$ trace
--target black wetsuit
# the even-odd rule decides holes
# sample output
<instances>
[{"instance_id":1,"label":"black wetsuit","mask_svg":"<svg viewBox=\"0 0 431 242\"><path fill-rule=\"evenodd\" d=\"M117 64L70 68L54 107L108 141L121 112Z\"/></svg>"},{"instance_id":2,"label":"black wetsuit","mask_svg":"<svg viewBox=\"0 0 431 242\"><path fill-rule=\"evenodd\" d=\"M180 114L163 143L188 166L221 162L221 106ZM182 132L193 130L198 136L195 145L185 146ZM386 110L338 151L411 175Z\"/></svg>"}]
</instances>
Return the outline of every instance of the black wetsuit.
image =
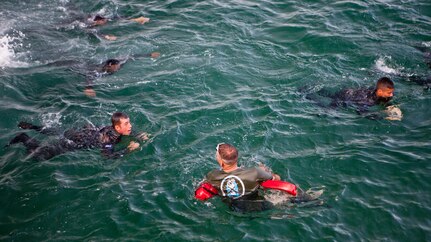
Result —
<instances>
[{"instance_id":1,"label":"black wetsuit","mask_svg":"<svg viewBox=\"0 0 431 242\"><path fill-rule=\"evenodd\" d=\"M109 75L113 74L123 67L124 64L131 59L133 60L146 57L151 57L151 53L146 53L144 54L137 54L120 59L110 59L100 64L89 64L81 61L71 60L64 60L52 62L47 64L47 66L64 67L71 71L80 75L84 76L86 80L86 84L85 89L93 89L94 81L99 78ZM106 66L108 61L112 61L113 60L118 61L120 68L115 71L111 71L107 70Z\"/></svg>"},{"instance_id":2,"label":"black wetsuit","mask_svg":"<svg viewBox=\"0 0 431 242\"><path fill-rule=\"evenodd\" d=\"M377 97L376 93L376 89L372 88L361 88L357 89L345 89L341 91L336 93L335 95L331 97L333 99L331 103L331 107L348 106L355 106L359 112L363 112L367 111L371 106L378 105L384 105L391 99L387 98L381 98Z\"/></svg>"},{"instance_id":3,"label":"black wetsuit","mask_svg":"<svg viewBox=\"0 0 431 242\"><path fill-rule=\"evenodd\" d=\"M87 149L102 148L102 154L108 157L113 158L121 157L127 152L127 148L116 152L113 146L121 141L121 135L116 132L112 126L106 126L101 128L93 127L85 127L81 129L70 129L64 132L63 136L54 143L43 145L41 145L39 141L33 138L30 138L27 134L22 133L15 137L9 144L13 144L22 142L26 147L28 151L35 160L47 160L57 155L79 149ZM57 133L51 129L46 129L38 126L30 125L32 126L21 127L25 129L33 129L44 134L52 134Z\"/></svg>"},{"instance_id":4,"label":"black wetsuit","mask_svg":"<svg viewBox=\"0 0 431 242\"><path fill-rule=\"evenodd\" d=\"M419 76L413 75L415 76L408 76L407 78L409 82L413 82L424 87L424 89L429 90L431 87L431 76L425 77Z\"/></svg>"},{"instance_id":5,"label":"black wetsuit","mask_svg":"<svg viewBox=\"0 0 431 242\"><path fill-rule=\"evenodd\" d=\"M354 107L359 114L367 114L372 106L379 105L386 106L391 98L380 98L376 96L376 88L359 88L357 89L344 89L336 93L332 93L324 89L319 91L316 93L307 94L305 98L315 101L320 106L328 108L347 107ZM368 117L373 119L378 118L378 114L375 113L367 116ZM324 100L327 99L329 98L329 100Z\"/></svg>"}]
</instances>

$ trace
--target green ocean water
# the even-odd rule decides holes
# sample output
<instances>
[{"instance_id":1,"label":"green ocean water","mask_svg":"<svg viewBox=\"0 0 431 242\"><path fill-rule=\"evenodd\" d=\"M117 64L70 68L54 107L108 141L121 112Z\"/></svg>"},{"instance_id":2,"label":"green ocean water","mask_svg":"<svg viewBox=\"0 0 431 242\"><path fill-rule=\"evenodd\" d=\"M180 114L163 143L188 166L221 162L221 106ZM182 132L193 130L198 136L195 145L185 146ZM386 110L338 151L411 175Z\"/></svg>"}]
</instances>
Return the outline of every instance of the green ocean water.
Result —
<instances>
[{"instance_id":1,"label":"green ocean water","mask_svg":"<svg viewBox=\"0 0 431 242\"><path fill-rule=\"evenodd\" d=\"M431 91L406 80L408 75L430 76L430 69L426 63L427 51L431 52L431 3L425 0L333 1L194 1L84 0L22 1L3 0L0 11L0 147L0 241L9 241L323 241L431 241L431 141ZM259 213L235 214L216 197L204 203L194 200L194 190L209 170L217 168L215 148L219 142L229 142L239 149L241 166L254 166L261 161L285 179L305 189L323 189L322 206L291 205ZM37 162L28 157L24 147L19 145L3 148L20 130L16 125L22 120L64 130L90 123L100 126L109 124L111 114L116 111L128 112L135 131L146 131L152 134L151 142L141 143L141 149L120 159L106 159L96 150L83 150L67 153L46 161ZM393 101L403 112L402 121L371 120L358 115L353 108L326 109L305 98L302 90L315 91L325 88L337 90L347 87L372 86L382 75L394 79L396 91ZM93 85L97 95L94 99L84 95L85 75L91 67L110 58L129 58L128 62L115 74L98 78ZM106 26L91 28L85 26L85 18L99 14L112 18ZM151 21L141 26L126 19L141 16L149 17ZM161 52L160 58L132 58L153 51ZM53 142L56 138L28 132L34 138ZM116 42L102 39L105 34L117 35ZM80 63L73 66L52 64L71 61Z\"/></svg>"}]
</instances>

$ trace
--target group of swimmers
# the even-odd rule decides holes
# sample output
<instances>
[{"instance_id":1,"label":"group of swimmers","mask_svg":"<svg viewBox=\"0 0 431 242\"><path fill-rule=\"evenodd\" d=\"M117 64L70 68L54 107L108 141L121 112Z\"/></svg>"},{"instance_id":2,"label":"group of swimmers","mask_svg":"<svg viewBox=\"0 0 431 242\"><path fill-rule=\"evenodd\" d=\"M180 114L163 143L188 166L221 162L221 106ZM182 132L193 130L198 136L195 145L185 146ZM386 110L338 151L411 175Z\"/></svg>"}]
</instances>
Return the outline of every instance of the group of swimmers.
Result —
<instances>
[{"instance_id":1,"label":"group of swimmers","mask_svg":"<svg viewBox=\"0 0 431 242\"><path fill-rule=\"evenodd\" d=\"M211 186L207 191L221 196L233 211L261 211L274 207L264 197L261 191L261 183L270 180L278 181L281 177L263 165L252 168L238 167L238 151L233 145L222 143L216 146L216 158L220 169L215 169L207 174L205 180ZM37 160L46 160L69 151L84 149L100 148L104 157L118 158L140 147L139 142L131 141L125 149L116 150L115 145L119 143L122 137L132 135L132 126L128 114L117 112L111 116L111 125L102 127L87 126L80 129L69 129L58 139L53 143L43 145L37 140L24 133L20 133L10 141L8 145L23 143L31 157ZM393 96L394 84L387 76L378 80L375 88L349 89L342 90L334 95L329 95L333 100L329 106L337 106L344 105L349 102L355 104L361 112L366 112L368 107L379 104L386 104ZM35 125L21 121L18 125L21 129L34 130L40 133L50 135L59 133L54 129ZM304 202L317 199L304 192L300 191L297 195L291 197L290 202ZM148 134L144 133L133 135L137 141L148 141Z\"/></svg>"},{"instance_id":2,"label":"group of swimmers","mask_svg":"<svg viewBox=\"0 0 431 242\"><path fill-rule=\"evenodd\" d=\"M80 129L70 129L64 132L55 143L47 144L42 144L37 140L24 133L20 133L11 140L8 145L23 143L31 157L37 160L46 160L69 151L81 149L89 149L100 148L104 156L111 158L118 158L141 147L138 141L147 141L149 137L148 133L133 134L129 116L121 112L115 112L111 118L111 125L101 127L87 126ZM272 172L269 168L262 165L258 167L246 168L238 166L238 151L232 144L220 143L216 148L215 157L220 169L215 169L207 174L204 180L213 186L207 191L221 196L226 203L234 210L243 211L264 210L272 206L263 197L261 191L261 183L269 180L280 181L280 176ZM354 106L359 114L374 118L375 116L367 115L369 108L375 105L383 105L387 107L386 114L396 113L385 118L393 120L400 120L402 116L401 111L395 107L387 105L394 95L395 86L393 81L387 77L381 77L374 87L351 89L344 89L333 94L325 90L321 90L316 93L306 95L307 98L320 104L319 99L323 96L331 99L330 103L325 107ZM116 73L127 60L109 59L96 68L94 76L87 76L87 83L84 93L88 96L95 96L96 94L92 86L92 82L97 76ZM56 135L60 133L53 129L21 121L17 126L25 130L33 130L46 135ZM136 141L130 141L127 147L119 150L115 150L115 145L119 143L124 136L133 136ZM109 20L97 14L92 20L92 27L106 24ZM308 201L314 199L304 192L293 197L292 201ZM129 20L143 24L149 21L149 18L141 17ZM136 57L148 57L155 58L159 57L160 53L155 52ZM429 83L419 78L410 78L418 84ZM112 40L117 38L112 35L105 35L105 39Z\"/></svg>"},{"instance_id":3,"label":"group of swimmers","mask_svg":"<svg viewBox=\"0 0 431 242\"><path fill-rule=\"evenodd\" d=\"M128 59L109 59L104 62L93 71L92 75L87 75L87 83L84 92L87 96L92 97L96 96L96 93L93 87L93 80L99 77L106 75L110 75L116 72L126 63ZM91 17L87 20L89 27L96 27L100 26L105 25L112 20L107 18L100 15L95 15L97 16ZM143 16L139 16L141 17L125 19L129 21L135 22L140 24L144 24L150 21L151 19ZM135 59L143 57L158 58L160 55L159 51L141 55L135 55L131 57ZM106 34L102 37L111 41L115 41L118 37L111 34ZM121 19L120 17L116 17L116 19Z\"/></svg>"}]
</instances>

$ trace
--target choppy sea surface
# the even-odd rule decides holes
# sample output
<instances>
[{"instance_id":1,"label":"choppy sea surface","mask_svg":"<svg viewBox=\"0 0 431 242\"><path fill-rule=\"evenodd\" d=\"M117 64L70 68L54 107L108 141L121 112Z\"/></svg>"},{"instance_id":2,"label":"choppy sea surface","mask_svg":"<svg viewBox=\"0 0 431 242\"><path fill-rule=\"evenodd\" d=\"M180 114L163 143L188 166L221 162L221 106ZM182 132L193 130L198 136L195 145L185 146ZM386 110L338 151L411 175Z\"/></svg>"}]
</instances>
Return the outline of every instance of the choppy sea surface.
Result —
<instances>
[{"instance_id":1,"label":"choppy sea surface","mask_svg":"<svg viewBox=\"0 0 431 242\"><path fill-rule=\"evenodd\" d=\"M425 0L321 1L196 1L82 0L22 1L2 0L0 13L0 241L11 241L315 241L431 241L431 91L408 80L407 76L429 76L431 71L427 63L431 50L431 2ZM233 213L217 197L202 203L194 199L194 189L209 170L217 168L214 147L221 142L231 143L239 149L241 166L254 166L261 162L270 167L285 180L295 183L303 189L323 190L321 206L290 205L259 213ZM109 125L111 113L122 110L130 115L134 131L148 131L153 137L138 150L120 159L106 159L97 150L81 150L60 155L50 160L38 162L28 157L24 147L19 145L2 148L21 131L16 125L22 120L63 130L91 123L98 126ZM310 92L326 88L338 90L348 87L372 86L383 75L395 81L394 103L403 111L402 121L374 120L359 116L353 108L327 109L304 97L304 86ZM94 81L95 97L84 96L86 76L91 67L111 58L124 58L129 60L116 74L99 77ZM88 27L87 19L98 14L111 18L106 26ZM55 138L28 131L29 136L55 143ZM149 17L150 21L142 25L128 20L140 16ZM162 53L159 58L133 58L154 51ZM116 41L106 40L103 36L108 34L118 36Z\"/></svg>"}]
</instances>

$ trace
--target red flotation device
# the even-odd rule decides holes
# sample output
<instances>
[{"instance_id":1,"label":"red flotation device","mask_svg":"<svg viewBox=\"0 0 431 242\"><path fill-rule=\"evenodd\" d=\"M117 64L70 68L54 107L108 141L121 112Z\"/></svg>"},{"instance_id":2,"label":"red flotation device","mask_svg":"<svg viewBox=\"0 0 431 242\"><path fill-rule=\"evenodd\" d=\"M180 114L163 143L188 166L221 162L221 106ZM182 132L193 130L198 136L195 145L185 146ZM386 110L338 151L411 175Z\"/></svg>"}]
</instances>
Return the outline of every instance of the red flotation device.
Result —
<instances>
[{"instance_id":1,"label":"red flotation device","mask_svg":"<svg viewBox=\"0 0 431 242\"><path fill-rule=\"evenodd\" d=\"M286 181L267 180L261 183L261 186L267 189L271 189L280 190L288 193L294 196L296 196L297 192L297 188L296 185L293 184Z\"/></svg>"},{"instance_id":2,"label":"red flotation device","mask_svg":"<svg viewBox=\"0 0 431 242\"><path fill-rule=\"evenodd\" d=\"M206 183L203 183L196 189L195 194L195 198L199 200L204 201L216 195L218 195L218 190L208 182L204 182Z\"/></svg>"},{"instance_id":3,"label":"red flotation device","mask_svg":"<svg viewBox=\"0 0 431 242\"><path fill-rule=\"evenodd\" d=\"M261 183L261 186L266 189L273 189L283 191L288 193L294 196L296 196L297 192L297 187L293 184L286 181L285 181L268 180ZM195 191L195 198L199 200L204 201L214 196L218 195L218 190L208 182L203 182Z\"/></svg>"}]
</instances>

